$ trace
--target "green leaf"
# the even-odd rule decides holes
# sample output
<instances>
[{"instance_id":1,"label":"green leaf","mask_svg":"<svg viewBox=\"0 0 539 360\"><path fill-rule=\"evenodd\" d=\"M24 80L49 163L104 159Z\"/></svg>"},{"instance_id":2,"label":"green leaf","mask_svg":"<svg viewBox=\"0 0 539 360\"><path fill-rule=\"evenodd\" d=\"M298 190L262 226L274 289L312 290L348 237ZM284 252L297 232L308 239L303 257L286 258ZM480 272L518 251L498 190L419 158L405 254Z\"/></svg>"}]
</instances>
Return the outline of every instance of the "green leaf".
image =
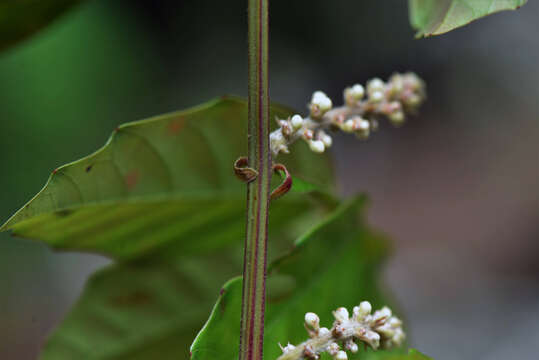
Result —
<instances>
[{"instance_id":1,"label":"green leaf","mask_svg":"<svg viewBox=\"0 0 539 360\"><path fill-rule=\"evenodd\" d=\"M241 266L241 250L235 248L237 261L227 254L184 257L175 263L154 262L138 264L119 264L94 274L89 281L81 297L71 312L47 342L41 355L42 360L85 359L187 359L189 345L211 309L213 301L224 279L238 273Z\"/></svg>"},{"instance_id":2,"label":"green leaf","mask_svg":"<svg viewBox=\"0 0 539 360\"><path fill-rule=\"evenodd\" d=\"M189 346L209 314L221 287L226 279L241 273L243 252L241 248L245 225L243 221L234 221L236 237L225 246L211 239L219 240L231 225L217 223L194 235L195 241L189 239L179 239L179 243L187 243L192 248L202 247L196 251L181 251L181 244L176 249L172 248L166 252L169 261L163 261L162 256L147 256L135 262L120 262L93 275L88 282L82 295L72 310L47 341L41 356L42 360L85 359L115 359L119 360L148 359L182 359L188 357ZM290 201L283 198L271 205L273 215L270 220L269 256L274 258L290 247L290 228L283 228L283 222L302 218L299 214L307 215L311 223L317 219L305 206L306 202ZM212 246L207 246L206 241L212 242ZM239 218L244 219L243 212Z\"/></svg>"},{"instance_id":3,"label":"green leaf","mask_svg":"<svg viewBox=\"0 0 539 360\"><path fill-rule=\"evenodd\" d=\"M380 307L387 303L378 285L380 264L386 253L386 241L368 228L358 214L365 202L365 198L358 198L340 206L322 222L296 240L295 246L290 253L276 260L270 265L268 283L268 299L266 319L264 357L269 360L277 358L281 353L277 343L300 343L308 337L303 327L303 316L305 312L312 311L320 315L322 324L331 325L332 319L331 310L341 306L351 307L363 300L370 300L375 307ZM232 279L224 285L223 290L206 324L195 340L191 348L193 360L219 359L230 360L238 358L238 341L242 286L242 277ZM420 354L413 352L406 356L399 352L379 351L375 353L368 352L367 358L372 357L378 359L422 359ZM364 359L366 354L360 353L358 358Z\"/></svg>"},{"instance_id":4,"label":"green leaf","mask_svg":"<svg viewBox=\"0 0 539 360\"><path fill-rule=\"evenodd\" d=\"M3 0L0 4L0 51L33 34L47 25L70 8L75 5L81 2L81 0Z\"/></svg>"},{"instance_id":5,"label":"green leaf","mask_svg":"<svg viewBox=\"0 0 539 360\"><path fill-rule=\"evenodd\" d=\"M413 27L418 31L416 37L423 37L442 34L467 24L477 19L500 11L517 9L526 3L528 0L409 0L409 11L410 21Z\"/></svg>"},{"instance_id":6,"label":"green leaf","mask_svg":"<svg viewBox=\"0 0 539 360\"><path fill-rule=\"evenodd\" d=\"M241 239L243 235L245 185L234 177L232 167L234 160L246 152L246 127L247 107L245 101L234 97L225 97L194 108L123 125L117 128L105 146L94 154L55 170L46 185L35 197L2 226L0 230L12 230L14 235L43 241L54 249L96 252L116 259L129 260L152 254L169 255L180 251L190 254L202 253ZM332 177L328 156L313 154L305 144L299 144L294 150L294 156L281 159L292 173L324 188L331 187ZM292 110L273 105L273 116L287 117ZM284 206L287 200L279 199L275 206ZM272 216L279 217L283 212L275 210ZM191 241L196 234L197 241Z\"/></svg>"}]
</instances>

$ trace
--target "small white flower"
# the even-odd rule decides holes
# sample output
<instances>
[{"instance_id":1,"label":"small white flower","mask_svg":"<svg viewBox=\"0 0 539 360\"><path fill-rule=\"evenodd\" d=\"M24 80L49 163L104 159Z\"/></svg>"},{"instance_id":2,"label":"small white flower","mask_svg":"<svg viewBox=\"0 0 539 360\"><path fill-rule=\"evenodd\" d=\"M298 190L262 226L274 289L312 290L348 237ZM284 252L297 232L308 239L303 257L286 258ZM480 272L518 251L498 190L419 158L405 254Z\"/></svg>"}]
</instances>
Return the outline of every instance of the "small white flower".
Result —
<instances>
[{"instance_id":1,"label":"small white flower","mask_svg":"<svg viewBox=\"0 0 539 360\"><path fill-rule=\"evenodd\" d=\"M335 360L347 360L348 358L346 352L341 350L342 351L339 351L335 357Z\"/></svg>"},{"instance_id":2,"label":"small white flower","mask_svg":"<svg viewBox=\"0 0 539 360\"><path fill-rule=\"evenodd\" d=\"M291 120L291 124L294 129L296 130L300 129L303 125L303 119L300 115L296 114L297 115L292 116Z\"/></svg>"},{"instance_id":3,"label":"small white flower","mask_svg":"<svg viewBox=\"0 0 539 360\"><path fill-rule=\"evenodd\" d=\"M319 140L313 140L309 141L309 146L312 151L316 153L323 153L325 149L325 146L323 142Z\"/></svg>"}]
</instances>

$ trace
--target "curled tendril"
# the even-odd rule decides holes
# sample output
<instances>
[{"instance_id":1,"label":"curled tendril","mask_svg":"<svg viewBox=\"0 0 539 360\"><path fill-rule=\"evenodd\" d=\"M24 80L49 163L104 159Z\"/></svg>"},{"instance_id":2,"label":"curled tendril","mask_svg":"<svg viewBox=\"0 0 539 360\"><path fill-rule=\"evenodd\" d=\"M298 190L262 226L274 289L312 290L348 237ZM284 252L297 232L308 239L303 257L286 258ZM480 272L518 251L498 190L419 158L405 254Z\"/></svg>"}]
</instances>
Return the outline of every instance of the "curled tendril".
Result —
<instances>
[{"instance_id":1,"label":"curled tendril","mask_svg":"<svg viewBox=\"0 0 539 360\"><path fill-rule=\"evenodd\" d=\"M248 166L248 157L239 157L234 163L234 172L237 177L242 181L248 183L252 182L254 180L258 177L258 172L254 169Z\"/></svg>"},{"instance_id":2,"label":"curled tendril","mask_svg":"<svg viewBox=\"0 0 539 360\"><path fill-rule=\"evenodd\" d=\"M280 185L275 189L271 192L270 198L272 201L284 195L291 189L292 185L292 178L286 167L282 164L274 164L272 168L274 172L284 174L284 179Z\"/></svg>"}]
</instances>

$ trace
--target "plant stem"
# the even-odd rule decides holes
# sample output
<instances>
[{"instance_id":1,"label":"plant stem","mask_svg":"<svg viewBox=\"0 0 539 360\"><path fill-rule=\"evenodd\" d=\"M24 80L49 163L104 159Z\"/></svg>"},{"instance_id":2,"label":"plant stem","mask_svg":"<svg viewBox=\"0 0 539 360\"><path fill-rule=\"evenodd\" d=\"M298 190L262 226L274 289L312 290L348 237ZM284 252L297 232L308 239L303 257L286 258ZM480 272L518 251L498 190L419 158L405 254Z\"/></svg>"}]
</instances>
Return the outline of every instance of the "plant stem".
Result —
<instances>
[{"instance_id":1,"label":"plant stem","mask_svg":"<svg viewBox=\"0 0 539 360\"><path fill-rule=\"evenodd\" d=\"M269 106L268 83L268 4L269 0L248 0L248 158L249 166L258 171L258 177L247 185L247 220L244 259L242 309L239 360L262 360L263 350L264 319L266 288L267 241L268 225L268 215L271 173L271 156L269 144Z\"/></svg>"}]
</instances>

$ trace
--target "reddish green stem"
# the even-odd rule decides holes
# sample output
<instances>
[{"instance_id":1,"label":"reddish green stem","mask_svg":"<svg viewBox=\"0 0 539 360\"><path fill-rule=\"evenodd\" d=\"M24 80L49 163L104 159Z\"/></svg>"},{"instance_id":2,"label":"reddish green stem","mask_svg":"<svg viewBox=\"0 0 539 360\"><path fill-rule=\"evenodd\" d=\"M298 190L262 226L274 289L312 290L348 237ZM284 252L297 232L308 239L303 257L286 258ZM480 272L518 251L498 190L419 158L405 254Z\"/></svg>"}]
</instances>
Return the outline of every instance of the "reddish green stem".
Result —
<instances>
[{"instance_id":1,"label":"reddish green stem","mask_svg":"<svg viewBox=\"0 0 539 360\"><path fill-rule=\"evenodd\" d=\"M269 144L269 109L268 76L268 0L248 0L248 119L248 166L258 171L258 177L247 185L247 218L244 261L242 310L239 360L262 360L263 354L264 319L266 290L267 241L268 225L268 211L270 195L271 165L271 156Z\"/></svg>"}]
</instances>

